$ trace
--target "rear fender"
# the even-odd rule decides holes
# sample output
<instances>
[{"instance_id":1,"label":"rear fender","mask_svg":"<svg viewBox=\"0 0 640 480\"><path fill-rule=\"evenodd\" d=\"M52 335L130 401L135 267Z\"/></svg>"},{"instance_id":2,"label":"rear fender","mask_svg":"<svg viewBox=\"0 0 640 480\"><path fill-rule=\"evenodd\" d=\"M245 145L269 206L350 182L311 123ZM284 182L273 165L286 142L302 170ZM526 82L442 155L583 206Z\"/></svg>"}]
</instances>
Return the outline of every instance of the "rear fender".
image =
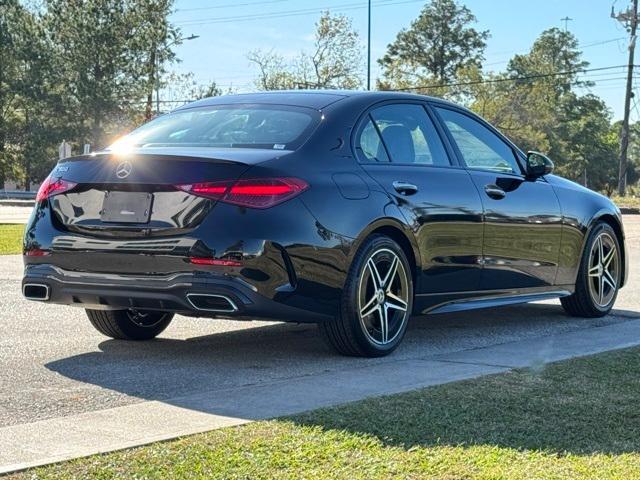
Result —
<instances>
[{"instance_id":1,"label":"rear fender","mask_svg":"<svg viewBox=\"0 0 640 480\"><path fill-rule=\"evenodd\" d=\"M362 243L373 234L379 233L390 237L396 241L403 249L411 265L414 281L417 277L416 273L422 269L421 261L421 257L415 236L409 227L403 221L404 219L399 211L397 213L398 217L387 217L381 218L369 224L352 243L348 258L349 264L351 264Z\"/></svg>"}]
</instances>

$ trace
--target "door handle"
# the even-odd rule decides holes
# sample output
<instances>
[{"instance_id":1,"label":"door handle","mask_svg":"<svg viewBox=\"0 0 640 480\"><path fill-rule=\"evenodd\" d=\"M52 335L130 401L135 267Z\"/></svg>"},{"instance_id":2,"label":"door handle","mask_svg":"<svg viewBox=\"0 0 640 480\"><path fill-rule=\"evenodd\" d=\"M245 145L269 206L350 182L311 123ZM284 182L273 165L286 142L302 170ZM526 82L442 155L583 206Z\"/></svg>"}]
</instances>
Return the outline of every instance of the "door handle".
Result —
<instances>
[{"instance_id":1,"label":"door handle","mask_svg":"<svg viewBox=\"0 0 640 480\"><path fill-rule=\"evenodd\" d=\"M392 185L397 192L403 195L410 195L414 194L418 192L418 187L415 185L407 182L401 181L394 181Z\"/></svg>"},{"instance_id":2,"label":"door handle","mask_svg":"<svg viewBox=\"0 0 640 480\"><path fill-rule=\"evenodd\" d=\"M489 197L497 200L505 198L506 194L504 190L496 185L492 184L490 184L485 186L485 191L486 193Z\"/></svg>"}]
</instances>

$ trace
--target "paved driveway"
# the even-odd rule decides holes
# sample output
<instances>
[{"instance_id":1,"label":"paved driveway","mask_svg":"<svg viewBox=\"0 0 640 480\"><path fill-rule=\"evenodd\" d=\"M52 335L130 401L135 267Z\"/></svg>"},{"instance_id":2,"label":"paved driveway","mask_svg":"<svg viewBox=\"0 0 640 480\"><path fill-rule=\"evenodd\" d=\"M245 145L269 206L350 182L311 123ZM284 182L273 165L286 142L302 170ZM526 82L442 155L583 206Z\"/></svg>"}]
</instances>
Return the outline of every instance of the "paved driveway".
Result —
<instances>
[{"instance_id":1,"label":"paved driveway","mask_svg":"<svg viewBox=\"0 0 640 480\"><path fill-rule=\"evenodd\" d=\"M379 375L380 393L385 393L385 375L393 374L394 368L437 368L415 361L459 356L462 360L469 351L528 339L532 341L597 327L640 323L632 321L640 316L639 253L640 249L640 216L628 216L625 221L631 255L631 275L629 285L622 291L613 314L601 319L589 320L566 317L557 302L417 318L413 318L402 346L392 356L381 359L341 358L324 346L314 326L256 322L236 322L178 317L156 342L130 343L108 339L95 332L80 309L27 302L20 295L21 258L13 256L0 257L0 434L0 447L2 443L2 430L17 428L23 424L135 404L172 403L178 397L198 398L200 402L242 388L292 384L301 380L330 379L335 375L344 384L357 385L361 378ZM369 385L360 395L376 394L377 390ZM502 365L511 365L506 357Z\"/></svg>"}]
</instances>

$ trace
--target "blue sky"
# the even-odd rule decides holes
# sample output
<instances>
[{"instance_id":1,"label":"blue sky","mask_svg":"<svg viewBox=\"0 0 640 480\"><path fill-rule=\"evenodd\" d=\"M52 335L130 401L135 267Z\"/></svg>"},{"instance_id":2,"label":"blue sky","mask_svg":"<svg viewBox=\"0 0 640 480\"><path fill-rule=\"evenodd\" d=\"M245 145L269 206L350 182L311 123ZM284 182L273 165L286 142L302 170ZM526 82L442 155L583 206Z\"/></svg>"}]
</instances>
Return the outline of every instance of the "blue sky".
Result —
<instances>
[{"instance_id":1,"label":"blue sky","mask_svg":"<svg viewBox=\"0 0 640 480\"><path fill-rule=\"evenodd\" d=\"M182 62L172 68L179 72L193 72L197 81L203 83L214 80L225 89L232 85L237 91L251 91L257 71L246 59L246 53L253 49L273 49L286 57L312 48L314 25L322 9L345 14L352 18L354 26L361 34L364 50L366 38L367 0L177 0L172 20L181 28L185 36L196 34L201 38L186 42L177 48L177 53ZM627 64L627 33L619 23L610 18L612 0L464 0L478 19L477 28L490 30L491 35L486 50L485 70L502 71L513 54L526 52L539 34L544 30L553 26L564 28L561 18L568 16L574 19L568 23L569 30L575 34L584 49L584 59L590 62L592 68ZM398 31L407 26L419 14L425 0L373 0L372 27L372 54L374 79L378 72L375 60L383 55L388 44L393 41ZM589 90L606 100L616 119L622 118L625 68L589 73L590 80L598 82ZM615 6L618 11L627 7L628 0L617 0ZM637 121L640 114L637 108L632 112L632 119Z\"/></svg>"}]
</instances>

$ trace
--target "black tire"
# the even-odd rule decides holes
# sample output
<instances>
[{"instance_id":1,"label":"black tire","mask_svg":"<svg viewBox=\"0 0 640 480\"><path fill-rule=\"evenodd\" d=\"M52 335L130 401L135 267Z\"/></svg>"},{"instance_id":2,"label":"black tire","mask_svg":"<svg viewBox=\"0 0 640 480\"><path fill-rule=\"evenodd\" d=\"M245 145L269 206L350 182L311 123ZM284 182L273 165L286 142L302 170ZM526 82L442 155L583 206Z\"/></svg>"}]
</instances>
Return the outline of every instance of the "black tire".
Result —
<instances>
[{"instance_id":1,"label":"black tire","mask_svg":"<svg viewBox=\"0 0 640 480\"><path fill-rule=\"evenodd\" d=\"M566 313L572 316L590 318L595 318L607 315L612 308L616 300L622 274L622 263L620 245L615 232L609 224L602 222L593 227L585 246L580 263L574 294L561 298L561 303ZM598 290L594 285L598 282L597 277L589 277L591 271L595 276L603 270L593 266L593 259L594 246L599 238L602 243L605 239L610 245L615 245L616 252L614 261L618 263L614 275L608 275L614 277L615 288L612 288L609 282L606 287L602 283L600 288L610 288L606 300L599 304L595 297L594 290Z\"/></svg>"},{"instance_id":2,"label":"black tire","mask_svg":"<svg viewBox=\"0 0 640 480\"><path fill-rule=\"evenodd\" d=\"M374 234L365 240L354 257L342 292L340 316L319 324L321 333L330 346L341 354L351 356L376 357L387 355L397 348L404 336L413 305L413 291L412 270L401 247L390 238L382 235ZM374 280L374 273L368 263L371 258L375 265L382 266L380 271L375 267L376 273L380 273L383 281L389 274L394 275L386 284L380 282L378 289ZM372 309L380 309L362 317L360 312ZM362 297L372 296L368 302L363 302ZM398 267L396 272L391 271L394 264ZM382 317L387 319L384 329ZM365 303L365 308L361 308L361 303ZM404 308L404 316L402 311L397 307ZM388 270L382 270L388 264ZM393 257L398 259L397 265ZM378 326L376 330L376 317Z\"/></svg>"},{"instance_id":3,"label":"black tire","mask_svg":"<svg viewBox=\"0 0 640 480\"><path fill-rule=\"evenodd\" d=\"M115 339L140 341L153 339L168 327L173 317L173 313L146 311L126 310L104 311L87 309L86 312L89 319L94 328L104 335Z\"/></svg>"}]
</instances>

